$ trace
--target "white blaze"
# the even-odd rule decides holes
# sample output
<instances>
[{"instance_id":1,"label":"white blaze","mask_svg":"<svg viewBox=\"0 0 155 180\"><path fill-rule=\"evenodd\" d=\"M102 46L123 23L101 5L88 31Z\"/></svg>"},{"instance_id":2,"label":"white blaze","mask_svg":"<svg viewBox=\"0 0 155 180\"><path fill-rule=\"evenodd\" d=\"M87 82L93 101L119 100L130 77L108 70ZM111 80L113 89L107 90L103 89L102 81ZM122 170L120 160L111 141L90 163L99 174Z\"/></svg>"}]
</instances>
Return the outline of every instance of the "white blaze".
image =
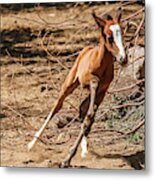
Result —
<instances>
[{"instance_id":1,"label":"white blaze","mask_svg":"<svg viewBox=\"0 0 155 180\"><path fill-rule=\"evenodd\" d=\"M124 47L122 41L121 29L119 25L117 24L112 25L110 27L111 32L112 30L114 40L116 44L119 49L120 52L120 56L123 58L125 58L125 52Z\"/></svg>"}]
</instances>

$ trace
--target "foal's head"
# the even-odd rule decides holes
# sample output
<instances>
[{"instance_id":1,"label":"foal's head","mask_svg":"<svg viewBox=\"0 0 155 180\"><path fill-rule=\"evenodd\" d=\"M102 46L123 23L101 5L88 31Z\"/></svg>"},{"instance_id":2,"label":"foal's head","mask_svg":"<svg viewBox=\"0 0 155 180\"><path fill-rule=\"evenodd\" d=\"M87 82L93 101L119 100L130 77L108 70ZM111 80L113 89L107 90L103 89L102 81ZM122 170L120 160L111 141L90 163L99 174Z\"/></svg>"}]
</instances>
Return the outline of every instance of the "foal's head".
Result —
<instances>
[{"instance_id":1,"label":"foal's head","mask_svg":"<svg viewBox=\"0 0 155 180\"><path fill-rule=\"evenodd\" d=\"M122 34L120 26L121 13L120 12L115 16L117 17L112 17L111 15L107 15L103 18L98 17L93 11L93 14L92 14L96 22L101 29L105 40L105 45L107 48L118 61L122 64L126 64L127 62L127 55L126 55L122 40Z\"/></svg>"}]
</instances>

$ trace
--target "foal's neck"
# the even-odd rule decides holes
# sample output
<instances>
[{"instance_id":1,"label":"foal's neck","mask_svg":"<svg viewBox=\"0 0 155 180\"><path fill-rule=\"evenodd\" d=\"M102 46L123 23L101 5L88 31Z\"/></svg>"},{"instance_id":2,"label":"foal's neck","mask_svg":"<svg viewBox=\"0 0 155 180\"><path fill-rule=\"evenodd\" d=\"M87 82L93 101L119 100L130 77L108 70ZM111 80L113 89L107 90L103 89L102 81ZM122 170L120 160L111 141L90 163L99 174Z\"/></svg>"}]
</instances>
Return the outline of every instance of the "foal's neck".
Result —
<instances>
[{"instance_id":1,"label":"foal's neck","mask_svg":"<svg viewBox=\"0 0 155 180\"><path fill-rule=\"evenodd\" d=\"M99 59L102 60L100 61L105 60L104 63L107 64L108 63L113 64L114 63L113 58L114 58L112 54L107 48L105 42L106 41L105 37L103 33L103 28L100 28L100 38L99 53Z\"/></svg>"}]
</instances>

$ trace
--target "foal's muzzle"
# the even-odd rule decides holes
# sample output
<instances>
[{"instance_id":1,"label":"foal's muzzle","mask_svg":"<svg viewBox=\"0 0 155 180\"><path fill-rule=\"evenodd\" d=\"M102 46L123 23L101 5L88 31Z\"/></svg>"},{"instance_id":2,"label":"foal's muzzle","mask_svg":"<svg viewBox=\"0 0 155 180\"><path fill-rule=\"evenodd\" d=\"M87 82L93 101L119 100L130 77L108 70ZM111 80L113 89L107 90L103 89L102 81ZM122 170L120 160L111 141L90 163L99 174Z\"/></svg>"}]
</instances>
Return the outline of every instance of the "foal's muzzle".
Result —
<instances>
[{"instance_id":1,"label":"foal's muzzle","mask_svg":"<svg viewBox=\"0 0 155 180\"><path fill-rule=\"evenodd\" d=\"M120 57L120 63L123 65L127 64L128 60L127 54L125 57Z\"/></svg>"}]
</instances>

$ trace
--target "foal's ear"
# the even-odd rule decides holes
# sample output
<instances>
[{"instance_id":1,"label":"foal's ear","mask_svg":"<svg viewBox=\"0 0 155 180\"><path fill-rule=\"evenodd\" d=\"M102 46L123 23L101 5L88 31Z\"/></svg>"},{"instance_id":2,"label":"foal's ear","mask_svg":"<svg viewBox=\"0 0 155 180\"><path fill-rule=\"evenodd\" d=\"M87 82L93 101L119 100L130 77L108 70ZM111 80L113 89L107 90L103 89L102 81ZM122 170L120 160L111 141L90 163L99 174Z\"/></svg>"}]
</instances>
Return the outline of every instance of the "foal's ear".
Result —
<instances>
[{"instance_id":1,"label":"foal's ear","mask_svg":"<svg viewBox=\"0 0 155 180\"><path fill-rule=\"evenodd\" d=\"M105 23L104 19L99 18L101 17L96 16L95 12L93 10L92 15L99 27L104 27Z\"/></svg>"},{"instance_id":2,"label":"foal's ear","mask_svg":"<svg viewBox=\"0 0 155 180\"><path fill-rule=\"evenodd\" d=\"M117 14L116 17L117 22L120 23L121 17L122 17L122 13L121 9L119 9Z\"/></svg>"}]
</instances>

